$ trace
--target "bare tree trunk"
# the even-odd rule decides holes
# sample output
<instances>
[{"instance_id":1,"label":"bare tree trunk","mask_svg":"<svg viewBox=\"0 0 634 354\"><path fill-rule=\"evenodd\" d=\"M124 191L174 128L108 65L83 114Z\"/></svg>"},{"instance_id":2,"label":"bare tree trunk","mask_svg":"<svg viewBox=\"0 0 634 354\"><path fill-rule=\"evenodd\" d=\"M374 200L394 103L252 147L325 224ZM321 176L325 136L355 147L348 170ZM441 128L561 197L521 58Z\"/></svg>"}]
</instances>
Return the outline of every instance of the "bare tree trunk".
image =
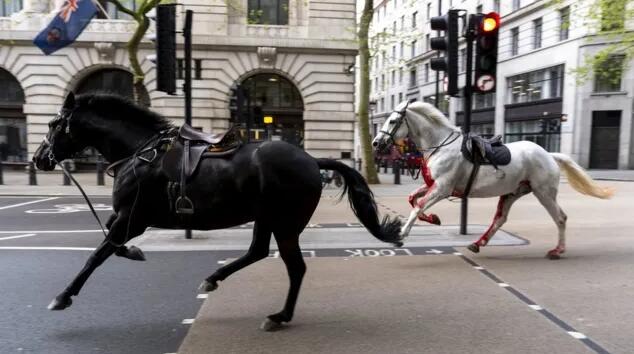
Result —
<instances>
[{"instance_id":1,"label":"bare tree trunk","mask_svg":"<svg viewBox=\"0 0 634 354\"><path fill-rule=\"evenodd\" d=\"M371 142L372 138L370 135L368 109L370 92L369 63L370 55L368 34L370 25L373 15L373 0L365 0L365 4L362 15L358 33L359 43L360 71L360 80L359 85L360 89L359 98L358 117L363 165L362 171L369 184L379 184L380 182L374 164L374 160Z\"/></svg>"},{"instance_id":2,"label":"bare tree trunk","mask_svg":"<svg viewBox=\"0 0 634 354\"><path fill-rule=\"evenodd\" d=\"M144 15L140 15L135 18L138 24L134 33L127 44L128 54L130 63L133 73L133 87L134 99L137 104L144 105L148 105L150 102L143 102L144 98L142 94L145 90L144 83L144 79L145 75L140 65L138 58L138 47L149 26L149 19Z\"/></svg>"}]
</instances>

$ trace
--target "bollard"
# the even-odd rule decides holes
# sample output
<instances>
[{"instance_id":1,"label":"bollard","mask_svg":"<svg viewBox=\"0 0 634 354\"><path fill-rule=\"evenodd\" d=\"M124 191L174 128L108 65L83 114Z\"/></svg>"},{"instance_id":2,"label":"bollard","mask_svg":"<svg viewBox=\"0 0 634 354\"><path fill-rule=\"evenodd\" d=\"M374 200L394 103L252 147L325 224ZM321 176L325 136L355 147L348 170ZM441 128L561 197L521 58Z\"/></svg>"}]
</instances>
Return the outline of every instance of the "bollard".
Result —
<instances>
[{"instance_id":1,"label":"bollard","mask_svg":"<svg viewBox=\"0 0 634 354\"><path fill-rule=\"evenodd\" d=\"M358 160L358 171L362 171L362 160L360 157Z\"/></svg>"},{"instance_id":2,"label":"bollard","mask_svg":"<svg viewBox=\"0 0 634 354\"><path fill-rule=\"evenodd\" d=\"M401 175L400 170L400 161L398 160L394 160L393 163L394 180L394 184L396 185L400 185L401 184L400 179Z\"/></svg>"},{"instance_id":3,"label":"bollard","mask_svg":"<svg viewBox=\"0 0 634 354\"><path fill-rule=\"evenodd\" d=\"M97 175L97 186L101 186L105 185L104 174L104 164L101 155L99 155L97 159L96 165Z\"/></svg>"},{"instance_id":4,"label":"bollard","mask_svg":"<svg viewBox=\"0 0 634 354\"><path fill-rule=\"evenodd\" d=\"M29 185L37 185L37 181L35 165L33 161L30 161L28 165L29 183Z\"/></svg>"},{"instance_id":5,"label":"bollard","mask_svg":"<svg viewBox=\"0 0 634 354\"><path fill-rule=\"evenodd\" d=\"M388 161L386 158L384 161L384 173L387 173L388 167Z\"/></svg>"},{"instance_id":6,"label":"bollard","mask_svg":"<svg viewBox=\"0 0 634 354\"><path fill-rule=\"evenodd\" d=\"M3 165L1 160L0 163L0 185L3 185L4 184L3 177Z\"/></svg>"},{"instance_id":7,"label":"bollard","mask_svg":"<svg viewBox=\"0 0 634 354\"><path fill-rule=\"evenodd\" d=\"M68 186L66 185L70 185L70 180L66 173L63 173L63 185ZM68 161L63 161L64 167L67 170L65 171L69 171L70 166Z\"/></svg>"}]
</instances>

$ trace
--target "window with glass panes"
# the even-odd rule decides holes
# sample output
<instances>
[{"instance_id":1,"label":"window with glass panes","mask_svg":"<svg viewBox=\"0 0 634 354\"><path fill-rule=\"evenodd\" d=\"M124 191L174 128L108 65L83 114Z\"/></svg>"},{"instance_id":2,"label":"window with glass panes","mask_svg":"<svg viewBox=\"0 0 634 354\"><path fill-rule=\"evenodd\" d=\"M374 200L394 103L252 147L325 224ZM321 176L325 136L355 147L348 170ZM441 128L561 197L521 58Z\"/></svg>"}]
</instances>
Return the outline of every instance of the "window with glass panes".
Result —
<instances>
[{"instance_id":1,"label":"window with glass panes","mask_svg":"<svg viewBox=\"0 0 634 354\"><path fill-rule=\"evenodd\" d=\"M507 80L507 90L509 99L508 103L518 103L538 101L538 100L562 97L564 74L564 66L561 65L510 77Z\"/></svg>"},{"instance_id":2,"label":"window with glass panes","mask_svg":"<svg viewBox=\"0 0 634 354\"><path fill-rule=\"evenodd\" d=\"M612 55L594 69L594 92L621 92L623 67L625 57L622 55Z\"/></svg>"},{"instance_id":3,"label":"window with glass panes","mask_svg":"<svg viewBox=\"0 0 634 354\"><path fill-rule=\"evenodd\" d=\"M549 152L560 152L561 129L560 118L548 118L544 119L538 119L519 121L505 122L505 142L509 143L512 142L524 140L531 141L541 146Z\"/></svg>"},{"instance_id":4,"label":"window with glass panes","mask_svg":"<svg viewBox=\"0 0 634 354\"><path fill-rule=\"evenodd\" d=\"M22 0L0 0L0 17L8 17L12 15L13 13L17 13L23 9L23 4Z\"/></svg>"},{"instance_id":5,"label":"window with glass panes","mask_svg":"<svg viewBox=\"0 0 634 354\"><path fill-rule=\"evenodd\" d=\"M542 44L542 19L540 18L533 21L533 49L536 49L541 48Z\"/></svg>"},{"instance_id":6,"label":"window with glass panes","mask_svg":"<svg viewBox=\"0 0 634 354\"><path fill-rule=\"evenodd\" d=\"M417 86L417 70L415 69L411 69L410 72L410 76L409 85L410 87L414 87Z\"/></svg>"},{"instance_id":7,"label":"window with glass panes","mask_svg":"<svg viewBox=\"0 0 634 354\"><path fill-rule=\"evenodd\" d=\"M514 56L518 54L519 50L519 29L520 28L516 27L511 29L511 56L512 54Z\"/></svg>"},{"instance_id":8,"label":"window with glass panes","mask_svg":"<svg viewBox=\"0 0 634 354\"><path fill-rule=\"evenodd\" d=\"M559 11L560 22L559 35L559 41L568 39L569 35L570 19L570 9L569 7L565 7Z\"/></svg>"},{"instance_id":9,"label":"window with glass panes","mask_svg":"<svg viewBox=\"0 0 634 354\"><path fill-rule=\"evenodd\" d=\"M288 25L289 0L248 0L248 23L251 24L274 25Z\"/></svg>"}]
</instances>

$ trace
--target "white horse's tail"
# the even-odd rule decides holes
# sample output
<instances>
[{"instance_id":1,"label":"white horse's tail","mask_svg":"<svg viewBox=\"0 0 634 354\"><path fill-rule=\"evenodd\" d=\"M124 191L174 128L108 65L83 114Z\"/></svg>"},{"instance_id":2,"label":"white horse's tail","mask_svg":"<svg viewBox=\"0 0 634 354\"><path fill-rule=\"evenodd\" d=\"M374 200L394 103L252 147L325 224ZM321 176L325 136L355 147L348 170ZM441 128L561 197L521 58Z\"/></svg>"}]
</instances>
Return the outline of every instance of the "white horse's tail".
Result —
<instances>
[{"instance_id":1,"label":"white horse's tail","mask_svg":"<svg viewBox=\"0 0 634 354\"><path fill-rule=\"evenodd\" d=\"M560 153L550 153L567 176L569 184L577 191L581 193L603 199L607 199L613 196L614 192L614 188L608 187L602 187L595 183L595 182L584 170L584 169L568 156Z\"/></svg>"}]
</instances>

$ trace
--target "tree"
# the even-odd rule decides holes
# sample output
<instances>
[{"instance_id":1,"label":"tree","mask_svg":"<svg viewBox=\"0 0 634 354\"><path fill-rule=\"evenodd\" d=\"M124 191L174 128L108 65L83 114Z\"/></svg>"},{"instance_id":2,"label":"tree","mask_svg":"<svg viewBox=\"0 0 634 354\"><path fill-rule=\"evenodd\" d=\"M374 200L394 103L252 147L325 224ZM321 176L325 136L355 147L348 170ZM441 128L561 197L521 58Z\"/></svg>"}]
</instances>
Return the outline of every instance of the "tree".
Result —
<instances>
[{"instance_id":1,"label":"tree","mask_svg":"<svg viewBox=\"0 0 634 354\"><path fill-rule=\"evenodd\" d=\"M362 171L369 184L376 184L380 183L376 170L374 166L374 162L369 125L369 119L368 110L370 94L370 74L369 63L370 59L369 36L369 29L372 19L374 11L373 0L365 0L364 6L360 21L358 32L360 73L358 119L361 144L363 166Z\"/></svg>"},{"instance_id":2,"label":"tree","mask_svg":"<svg viewBox=\"0 0 634 354\"><path fill-rule=\"evenodd\" d=\"M138 24L132 36L126 46L131 68L133 72L133 86L134 98L137 103L142 103L147 104L150 102L142 102L143 96L145 74L142 69L138 57L138 51L140 42L142 41L149 27L150 22L147 14L159 4L162 0L136 0L138 1L136 10L130 9L126 7L118 0L106 0L113 4L118 10L130 16Z\"/></svg>"},{"instance_id":3,"label":"tree","mask_svg":"<svg viewBox=\"0 0 634 354\"><path fill-rule=\"evenodd\" d=\"M570 27L587 29L587 40L592 43L600 43L605 45L598 52L585 55L584 62L570 71L576 76L577 83L583 83L594 77L597 81L619 83L624 68L634 57L634 34L628 26L627 21L634 16L634 7L631 0L586 0L570 4L570 18L562 23L562 29L566 30ZM550 5L556 8L564 8L566 0L551 0Z\"/></svg>"}]
</instances>

